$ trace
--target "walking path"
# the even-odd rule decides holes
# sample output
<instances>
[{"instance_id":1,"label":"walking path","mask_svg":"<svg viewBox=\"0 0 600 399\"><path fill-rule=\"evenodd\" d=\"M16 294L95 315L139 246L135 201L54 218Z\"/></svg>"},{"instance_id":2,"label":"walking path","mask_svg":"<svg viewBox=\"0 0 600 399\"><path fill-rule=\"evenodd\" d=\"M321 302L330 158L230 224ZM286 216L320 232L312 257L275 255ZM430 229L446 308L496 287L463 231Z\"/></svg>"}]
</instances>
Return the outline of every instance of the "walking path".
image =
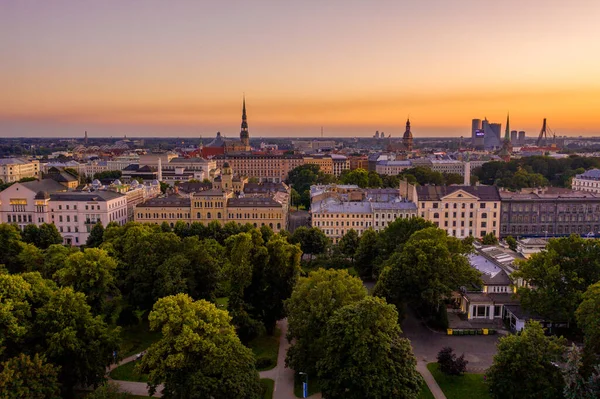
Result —
<instances>
[{"instance_id":1,"label":"walking path","mask_svg":"<svg viewBox=\"0 0 600 399\"><path fill-rule=\"evenodd\" d=\"M289 368L285 367L285 358L290 345L286 338L288 327L287 318L277 322L279 328L281 332L277 362L277 366L270 370L260 372L260 378L271 379L275 381L274 386L273 399L295 399L294 390L294 382L295 372ZM435 399L447 399L432 375L426 367L427 361L417 361L417 370L420 372L432 393ZM143 382L137 382L116 380L108 379L118 385L122 392L126 392L135 395L148 396L147 384ZM122 360L117 364L111 365L108 369L108 373L121 365L135 360L137 355L133 355ZM162 385L157 388L157 392L153 397L161 397ZM321 399L322 395L318 393L309 397L309 399Z\"/></svg>"},{"instance_id":2,"label":"walking path","mask_svg":"<svg viewBox=\"0 0 600 399\"><path fill-rule=\"evenodd\" d=\"M426 366L427 364L426 362L418 361L417 364L417 370L423 377L426 383L433 395L435 399L447 399L443 392Z\"/></svg>"},{"instance_id":3,"label":"walking path","mask_svg":"<svg viewBox=\"0 0 600 399\"><path fill-rule=\"evenodd\" d=\"M119 386L121 392L142 396L149 396L147 383L143 382L138 382L118 380L114 380L109 377L109 381ZM122 365L130 362L136 360L136 354L123 359L119 363L109 366L107 373L109 373L116 368ZM163 386L159 385L157 388L157 392L152 397L162 397L162 392Z\"/></svg>"},{"instance_id":4,"label":"walking path","mask_svg":"<svg viewBox=\"0 0 600 399\"><path fill-rule=\"evenodd\" d=\"M281 331L281 335L277 362L277 366L270 370L260 372L260 378L268 378L275 381L273 399L293 399L297 397L294 394L294 380L295 372L285 366L285 358L290 345L286 338L288 327L287 319L278 321L278 326ZM319 393L308 397L311 399L321 399L321 394Z\"/></svg>"}]
</instances>

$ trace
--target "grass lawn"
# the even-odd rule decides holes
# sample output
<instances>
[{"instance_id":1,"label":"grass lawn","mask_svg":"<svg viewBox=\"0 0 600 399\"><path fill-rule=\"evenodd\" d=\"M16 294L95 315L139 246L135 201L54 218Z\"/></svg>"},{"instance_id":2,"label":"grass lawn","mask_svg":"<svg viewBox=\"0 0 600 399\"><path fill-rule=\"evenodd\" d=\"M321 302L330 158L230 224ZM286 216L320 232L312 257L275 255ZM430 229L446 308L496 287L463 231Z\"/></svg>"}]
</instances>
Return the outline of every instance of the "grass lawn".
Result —
<instances>
[{"instance_id":1,"label":"grass lawn","mask_svg":"<svg viewBox=\"0 0 600 399\"><path fill-rule=\"evenodd\" d=\"M423 383L418 399L435 399L433 395L428 387L426 383Z\"/></svg>"},{"instance_id":2,"label":"grass lawn","mask_svg":"<svg viewBox=\"0 0 600 399\"><path fill-rule=\"evenodd\" d=\"M229 298L227 297L219 297L221 298L216 298L214 302L217 307L217 308L225 310L227 309L228 305Z\"/></svg>"},{"instance_id":3,"label":"grass lawn","mask_svg":"<svg viewBox=\"0 0 600 399\"><path fill-rule=\"evenodd\" d=\"M257 361L257 370L262 371L269 370L273 368L277 365L277 361L279 346L281 331L277 328L276 328L273 336L266 335L262 335L249 342L248 346L253 352Z\"/></svg>"},{"instance_id":4,"label":"grass lawn","mask_svg":"<svg viewBox=\"0 0 600 399\"><path fill-rule=\"evenodd\" d=\"M131 381L140 382L148 382L148 375L144 374L139 374L134 371L134 367L138 364L134 361L131 361L120 366L116 368L110 372L110 377L115 380Z\"/></svg>"},{"instance_id":5,"label":"grass lawn","mask_svg":"<svg viewBox=\"0 0 600 399\"><path fill-rule=\"evenodd\" d=\"M264 390L264 394L263 398L266 399L271 399L273 398L274 384L274 380L270 379L261 379L260 381L262 386Z\"/></svg>"},{"instance_id":6,"label":"grass lawn","mask_svg":"<svg viewBox=\"0 0 600 399\"><path fill-rule=\"evenodd\" d=\"M489 389L483 378L483 374L477 374L467 373L462 376L448 376L441 372L437 363L428 363L427 367L444 393L447 399L460 399L464 398L477 399L490 399Z\"/></svg>"},{"instance_id":7,"label":"grass lawn","mask_svg":"<svg viewBox=\"0 0 600 399\"><path fill-rule=\"evenodd\" d=\"M306 376L300 375L296 373L294 381L294 393L296 397L302 398L303 396L302 382L305 381ZM318 380L314 377L309 377L308 382L308 396L310 396L321 391L320 385Z\"/></svg>"},{"instance_id":8,"label":"grass lawn","mask_svg":"<svg viewBox=\"0 0 600 399\"><path fill-rule=\"evenodd\" d=\"M119 355L124 358L140 352L148 348L153 343L157 341L161 336L161 331L152 332L149 330L149 326L147 322L143 322L133 326L122 327L121 338L122 338L121 349Z\"/></svg>"}]
</instances>

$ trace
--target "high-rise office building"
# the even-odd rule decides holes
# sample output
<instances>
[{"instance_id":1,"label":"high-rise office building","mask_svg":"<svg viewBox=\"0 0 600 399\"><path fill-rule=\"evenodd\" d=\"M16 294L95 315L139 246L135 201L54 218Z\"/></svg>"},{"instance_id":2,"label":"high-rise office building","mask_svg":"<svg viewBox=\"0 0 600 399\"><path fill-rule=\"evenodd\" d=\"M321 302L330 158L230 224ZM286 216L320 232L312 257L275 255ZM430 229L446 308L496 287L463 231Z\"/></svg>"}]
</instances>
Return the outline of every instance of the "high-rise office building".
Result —
<instances>
[{"instance_id":1,"label":"high-rise office building","mask_svg":"<svg viewBox=\"0 0 600 399\"><path fill-rule=\"evenodd\" d=\"M521 146L525 145L526 135L525 131L519 131L518 134L518 144Z\"/></svg>"},{"instance_id":2,"label":"high-rise office building","mask_svg":"<svg viewBox=\"0 0 600 399\"><path fill-rule=\"evenodd\" d=\"M471 142L473 147L476 148L482 148L484 144L484 134L482 126L482 121L479 119L473 119L472 121L471 138Z\"/></svg>"},{"instance_id":3,"label":"high-rise office building","mask_svg":"<svg viewBox=\"0 0 600 399\"><path fill-rule=\"evenodd\" d=\"M482 122L482 126L484 133L484 150L493 150L499 148L501 145L501 124L497 123L490 123L486 118Z\"/></svg>"},{"instance_id":4,"label":"high-rise office building","mask_svg":"<svg viewBox=\"0 0 600 399\"><path fill-rule=\"evenodd\" d=\"M510 133L510 139L511 143L513 146L518 145L518 133L516 130L512 130Z\"/></svg>"}]
</instances>

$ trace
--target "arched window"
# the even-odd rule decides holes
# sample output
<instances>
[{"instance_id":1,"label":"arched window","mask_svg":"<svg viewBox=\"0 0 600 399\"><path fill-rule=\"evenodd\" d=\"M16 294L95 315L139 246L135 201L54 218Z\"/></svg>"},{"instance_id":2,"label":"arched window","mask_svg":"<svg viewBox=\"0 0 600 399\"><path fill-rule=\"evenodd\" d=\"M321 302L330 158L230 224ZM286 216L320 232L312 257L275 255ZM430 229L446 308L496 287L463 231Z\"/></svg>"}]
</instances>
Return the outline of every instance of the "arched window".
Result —
<instances>
[{"instance_id":1,"label":"arched window","mask_svg":"<svg viewBox=\"0 0 600 399\"><path fill-rule=\"evenodd\" d=\"M211 214L209 211L207 214L207 219L210 219L211 218Z\"/></svg>"},{"instance_id":2,"label":"arched window","mask_svg":"<svg viewBox=\"0 0 600 399\"><path fill-rule=\"evenodd\" d=\"M221 212L218 212L217 217L219 219L223 218L222 217L222 216Z\"/></svg>"},{"instance_id":3,"label":"arched window","mask_svg":"<svg viewBox=\"0 0 600 399\"><path fill-rule=\"evenodd\" d=\"M281 223L277 223L277 229L281 229Z\"/></svg>"},{"instance_id":4,"label":"arched window","mask_svg":"<svg viewBox=\"0 0 600 399\"><path fill-rule=\"evenodd\" d=\"M201 214L199 211L197 214L197 218L200 219L201 218Z\"/></svg>"},{"instance_id":5,"label":"arched window","mask_svg":"<svg viewBox=\"0 0 600 399\"><path fill-rule=\"evenodd\" d=\"M273 228L273 223L269 223L269 226L272 230Z\"/></svg>"}]
</instances>

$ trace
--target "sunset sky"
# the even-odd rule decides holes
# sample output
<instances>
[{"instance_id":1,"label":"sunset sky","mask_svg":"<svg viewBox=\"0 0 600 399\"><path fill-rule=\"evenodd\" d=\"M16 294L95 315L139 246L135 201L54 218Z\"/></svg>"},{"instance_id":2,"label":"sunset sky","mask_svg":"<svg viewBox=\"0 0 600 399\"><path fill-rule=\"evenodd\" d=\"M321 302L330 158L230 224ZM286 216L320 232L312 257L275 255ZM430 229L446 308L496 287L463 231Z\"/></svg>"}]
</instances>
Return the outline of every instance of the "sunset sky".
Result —
<instances>
[{"instance_id":1,"label":"sunset sky","mask_svg":"<svg viewBox=\"0 0 600 399\"><path fill-rule=\"evenodd\" d=\"M600 0L435 0L409 1L305 0L301 1L153 0L1 0L0 9L0 136L82 136L85 129L92 136L213 136L217 130L230 137L239 134L242 94L246 93L250 136L318 136L323 125L326 136L368 136L379 130L397 136L403 132L406 119L410 114L414 136L469 136L471 118L483 118L504 123L510 111L512 128L537 135L544 117L558 135L600 135Z\"/></svg>"}]
</instances>

